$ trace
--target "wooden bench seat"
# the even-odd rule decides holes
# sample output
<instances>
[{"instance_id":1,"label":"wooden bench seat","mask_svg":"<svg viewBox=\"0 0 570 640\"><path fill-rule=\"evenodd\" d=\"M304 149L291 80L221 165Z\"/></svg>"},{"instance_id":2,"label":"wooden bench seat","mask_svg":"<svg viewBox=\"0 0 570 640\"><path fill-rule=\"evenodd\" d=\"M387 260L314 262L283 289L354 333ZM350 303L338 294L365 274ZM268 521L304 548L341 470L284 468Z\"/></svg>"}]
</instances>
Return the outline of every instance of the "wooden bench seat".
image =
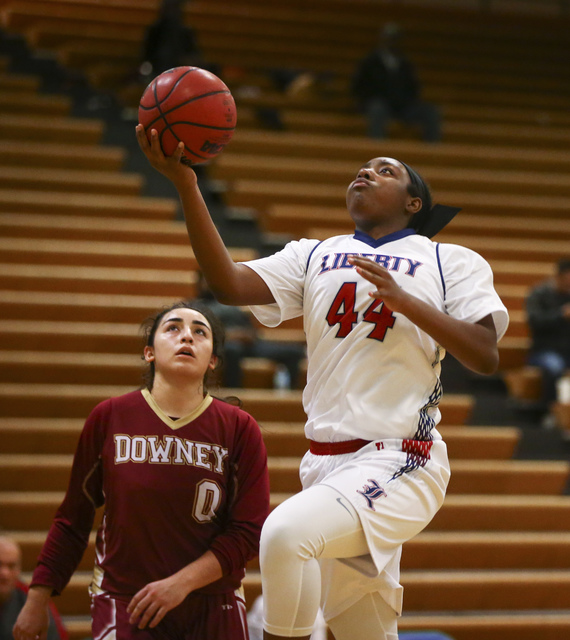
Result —
<instances>
[{"instance_id":1,"label":"wooden bench seat","mask_svg":"<svg viewBox=\"0 0 570 640\"><path fill-rule=\"evenodd\" d=\"M194 278L191 271L185 270L138 268L132 268L59 265L37 265L0 263L0 289L19 291L43 291L75 293L80 294L86 292L108 294L120 294L126 291L132 295L162 296L166 299L174 297L183 299L193 293Z\"/></svg>"},{"instance_id":2,"label":"wooden bench seat","mask_svg":"<svg viewBox=\"0 0 570 640\"><path fill-rule=\"evenodd\" d=\"M435 239L445 243L445 234L467 234L472 237L517 238L557 240L570 239L570 221L560 218L552 218L528 219L523 226L518 216L494 216L482 214L470 214L462 211ZM309 237L308 230L319 227L333 231L337 227L336 233L350 233L354 226L345 207L320 207L283 204L274 204L267 208L265 215L260 221L267 230L276 233L287 233L296 238Z\"/></svg>"},{"instance_id":3,"label":"wooden bench seat","mask_svg":"<svg viewBox=\"0 0 570 640\"><path fill-rule=\"evenodd\" d=\"M529 164L533 163L539 173L546 172L563 173L570 168L570 153L566 151L533 149L528 150L506 146L494 148L491 154L487 145L441 143L437 145L419 144L415 141L393 140L386 140L382 142L382 152L390 157L401 158L413 166L422 166L446 165L458 168L467 167L480 169L483 165L488 170L517 170L528 171ZM329 160L340 156L344 162L354 162L355 172L365 161L378 156L378 142L371 139L329 134L284 133L265 131L240 130L239 127L224 153L224 157L230 153L247 154L260 154L268 156L283 156Z\"/></svg>"},{"instance_id":4,"label":"wooden bench seat","mask_svg":"<svg viewBox=\"0 0 570 640\"><path fill-rule=\"evenodd\" d=\"M7 114L37 114L43 117L48 115L58 117L66 116L70 111L71 105L71 101L67 96L33 94L29 92L19 92L15 91L8 93L3 91L0 95L0 113Z\"/></svg>"},{"instance_id":5,"label":"wooden bench seat","mask_svg":"<svg viewBox=\"0 0 570 640\"><path fill-rule=\"evenodd\" d=\"M14 189L0 189L0 212L43 214L93 216L135 218L142 220L150 219L159 220L173 220L177 211L177 203L174 199L164 198L107 195L103 194L91 194L87 199L83 194L61 193L46 191L27 192Z\"/></svg>"},{"instance_id":6,"label":"wooden bench seat","mask_svg":"<svg viewBox=\"0 0 570 640\"><path fill-rule=\"evenodd\" d=\"M567 532L515 532L438 532L434 533L423 532L405 544L402 557L402 566L404 570L435 569L570 569L569 536Z\"/></svg>"},{"instance_id":7,"label":"wooden bench seat","mask_svg":"<svg viewBox=\"0 0 570 640\"><path fill-rule=\"evenodd\" d=\"M0 165L16 166L56 168L62 169L66 168L115 172L122 168L126 157L126 149L119 147L110 147L43 142L39 145L33 142L0 140Z\"/></svg>"},{"instance_id":8,"label":"wooden bench seat","mask_svg":"<svg viewBox=\"0 0 570 640\"><path fill-rule=\"evenodd\" d=\"M451 495L446 498L443 506L425 530L430 532L441 531L533 531L568 532L570 520L570 496L492 496L470 495Z\"/></svg>"},{"instance_id":9,"label":"wooden bench seat","mask_svg":"<svg viewBox=\"0 0 570 640\"><path fill-rule=\"evenodd\" d=\"M143 363L141 357L142 348L130 354L120 353L93 353L85 351L76 352L34 351L0 351L0 364L5 365L5 373L0 374L0 383L40 384L48 380L53 384L75 384L79 385L102 384L127 384L135 388L142 383Z\"/></svg>"},{"instance_id":10,"label":"wooden bench seat","mask_svg":"<svg viewBox=\"0 0 570 640\"><path fill-rule=\"evenodd\" d=\"M530 345L530 341L528 337L520 336L505 336L499 343L499 355L500 359L499 366L499 370L502 371L524 366L527 361ZM502 301L506 304L505 300Z\"/></svg>"},{"instance_id":11,"label":"wooden bench seat","mask_svg":"<svg viewBox=\"0 0 570 640\"><path fill-rule=\"evenodd\" d=\"M454 531L459 532L526 532L567 533L570 528L570 496L545 496L463 495L449 495L434 520L427 526L428 533ZM0 525L4 530L27 531L48 530L55 511L63 499L65 492L0 492ZM271 507L274 508L292 494L271 492Z\"/></svg>"},{"instance_id":12,"label":"wooden bench seat","mask_svg":"<svg viewBox=\"0 0 570 640\"><path fill-rule=\"evenodd\" d=\"M441 190L522 195L520 194L570 197L570 186L566 173L535 173L527 171L490 170L482 169L453 167L451 162L446 167L442 160L442 166L413 165L428 182L436 194ZM260 155L240 155L230 153L221 155L211 166L210 172L213 177L228 181L253 178L274 181L340 185L347 187L355 177L359 167L353 162L341 160L320 160L316 172L314 159ZM570 223L565 219L565 228L570 236ZM518 217L512 217L512 222L516 221Z\"/></svg>"},{"instance_id":13,"label":"wooden bench seat","mask_svg":"<svg viewBox=\"0 0 570 640\"><path fill-rule=\"evenodd\" d=\"M40 417L85 418L96 404L106 398L131 391L134 387L122 385L93 385L89 386L68 384L26 384L4 383L0 385L0 404L4 416L41 418ZM295 422L304 421L306 417L301 404L302 391L276 391L268 389L227 389L219 394L237 395L241 399L244 409L256 417L259 422L280 420ZM440 405L443 424L461 424L467 421L473 407L473 398L467 395L457 394L447 394Z\"/></svg>"},{"instance_id":14,"label":"wooden bench seat","mask_svg":"<svg viewBox=\"0 0 570 640\"><path fill-rule=\"evenodd\" d=\"M566 462L557 462L506 460L453 460L451 464L452 475L447 491L448 495L490 494L513 495L558 495L563 492L570 476L570 464ZM296 492L302 490L298 474L300 458L292 457L273 457L268 460L272 491L281 492ZM9 490L13 487L5 487L4 490Z\"/></svg>"},{"instance_id":15,"label":"wooden bench seat","mask_svg":"<svg viewBox=\"0 0 570 640\"><path fill-rule=\"evenodd\" d=\"M570 615L563 612L539 612L521 612L491 615L471 613L464 614L448 614L410 615L404 614L399 623L399 628L403 631L416 632L428 629L438 629L448 634L456 640L479 640L483 638L487 640L534 640L539 637L544 640L559 640L570 633Z\"/></svg>"},{"instance_id":16,"label":"wooden bench seat","mask_svg":"<svg viewBox=\"0 0 570 640\"><path fill-rule=\"evenodd\" d=\"M402 573L401 582L405 589L409 612L418 612L476 610L523 610L527 608L539 610L566 609L569 605L570 571L528 571L522 572L506 571L476 571L454 572L437 571L421 572L406 571ZM91 572L76 572L58 600L58 610L63 615L73 615L79 611L88 612L90 600L87 589L92 579ZM243 583L247 602L253 602L261 592L261 579L259 573L252 573L247 575Z\"/></svg>"},{"instance_id":17,"label":"wooden bench seat","mask_svg":"<svg viewBox=\"0 0 570 640\"><path fill-rule=\"evenodd\" d=\"M73 345L66 344L67 351L55 351L57 345L50 344L51 350L30 351L31 343L24 349L13 349L0 351L0 364L6 366L5 374L0 374L0 382L34 384L42 383L47 380L54 384L76 384L80 385L99 384L129 384L135 387L142 385L144 365L142 361L143 340L135 331L129 340L138 344L128 353L118 350L109 353L106 340L98 352L88 350L89 337L75 345L78 351L71 351ZM254 388L272 389L276 363L266 358L244 358L241 363L243 374L243 387L247 389Z\"/></svg>"},{"instance_id":18,"label":"wooden bench seat","mask_svg":"<svg viewBox=\"0 0 570 640\"><path fill-rule=\"evenodd\" d=\"M98 242L105 241L112 237L114 242L127 243L156 243L160 245L189 245L188 236L184 222L179 220L145 220L144 225L136 218L124 219L116 217L91 217L44 214L21 214L0 212L0 227L3 237L70 241L85 241Z\"/></svg>"},{"instance_id":19,"label":"wooden bench seat","mask_svg":"<svg viewBox=\"0 0 570 640\"><path fill-rule=\"evenodd\" d=\"M459 235L450 230L444 230L437 238L445 242L466 246L476 251L489 260L496 260L500 262L517 261L540 262L548 264L539 275L539 279L544 279L552 267L552 263L568 255L568 240L532 240L524 238L509 239L505 238L481 237L470 235ZM568 201L570 206L570 198Z\"/></svg>"},{"instance_id":20,"label":"wooden bench seat","mask_svg":"<svg viewBox=\"0 0 570 640\"><path fill-rule=\"evenodd\" d=\"M0 89L2 93L14 91L20 93L24 92L35 95L39 89L40 81L38 77L27 75L16 74L5 71L0 71Z\"/></svg>"},{"instance_id":21,"label":"wooden bench seat","mask_svg":"<svg viewBox=\"0 0 570 640\"><path fill-rule=\"evenodd\" d=\"M344 101L340 110L330 108L329 98L333 99L333 106L337 99L347 95L348 89L347 81L328 81L325 88L316 88L313 93L320 94L327 107L326 112L317 112L311 108L297 109L287 107L288 99L286 94L279 112L289 131L303 129L313 132L324 130L339 134L365 133L365 118L356 111L355 104L347 110L347 105ZM452 102L440 105L444 123L487 123L492 124L523 125L547 129L552 126L567 128L570 124L570 114L562 109L496 105L489 104L484 107ZM261 91L261 96L273 89L269 76L255 71L245 70L238 74L225 76L225 82L232 90L240 103L240 126L251 126L255 118L255 99L251 96L246 104L239 98L243 88L256 87Z\"/></svg>"},{"instance_id":22,"label":"wooden bench seat","mask_svg":"<svg viewBox=\"0 0 570 640\"><path fill-rule=\"evenodd\" d=\"M126 3L122 6L109 4L102 10L101 4L78 2L71 0L58 2L38 0L15 0L11 2L4 2L0 10L0 22L6 30L13 32L19 32L33 25L37 21L52 21L56 22L73 21L83 21L90 24L114 25L121 24L135 24L148 25L156 18L158 11L158 6L155 2L153 6L149 5L133 6Z\"/></svg>"},{"instance_id":23,"label":"wooden bench seat","mask_svg":"<svg viewBox=\"0 0 570 640\"><path fill-rule=\"evenodd\" d=\"M59 62L66 67L88 70L91 64L107 64L124 66L127 75L129 69L136 68L140 60L141 53L140 46L130 42L108 43L81 39L77 41L69 41L57 47L56 51Z\"/></svg>"},{"instance_id":24,"label":"wooden bench seat","mask_svg":"<svg viewBox=\"0 0 570 640\"><path fill-rule=\"evenodd\" d=\"M69 41L77 42L79 33L84 40L91 42L130 43L132 50L141 50L145 31L147 25L142 23L133 23L127 22L120 24L99 23L95 24L90 21L82 20L52 20L48 18L36 20L23 31L28 43L34 48L43 48L54 49Z\"/></svg>"},{"instance_id":25,"label":"wooden bench seat","mask_svg":"<svg viewBox=\"0 0 570 640\"><path fill-rule=\"evenodd\" d=\"M326 20L308 7L304 14L293 13L289 4L281 4L278 13L262 6L248 7L226 3L206 6L200 3L195 3L186 10L187 23L193 25L205 38L217 34L227 37L237 34L246 34L253 38L263 37L289 40L291 48L299 48L305 40L349 45L363 52L374 45L375 30L369 16L377 7L367 2L365 14L368 20L363 20L357 11L339 15L337 6L333 11L328 11ZM496 60L499 56L507 68L510 62L514 69L520 69L521 59L538 69L533 53L545 55L552 43L532 36L539 36L538 30L525 32L526 38L519 32L517 37L509 37L508 29L502 28L504 39L495 37L481 23L476 27L458 19L457 15L447 20L434 20L433 14L426 14L433 19L421 22L418 14L402 13L402 7L391 5L382 8L382 15L378 17L377 24L392 18L404 23L407 49L414 61L437 56L449 65L453 64L457 55L469 54L468 63L480 65L483 61L496 70ZM346 19L358 23L360 28L353 30L346 28ZM221 12L227 20L220 21ZM436 33L446 36L437 38ZM453 26L448 22L453 19Z\"/></svg>"},{"instance_id":26,"label":"wooden bench seat","mask_svg":"<svg viewBox=\"0 0 570 640\"><path fill-rule=\"evenodd\" d=\"M540 368L531 366L524 366L519 368L504 371L503 377L510 397L519 403L528 404L534 404L541 400L543 393L543 389L542 374Z\"/></svg>"},{"instance_id":27,"label":"wooden bench seat","mask_svg":"<svg viewBox=\"0 0 570 640\"><path fill-rule=\"evenodd\" d=\"M162 306L178 301L180 297L166 295L161 292L157 295L136 295L122 291L112 294L77 292L50 292L45 290L35 291L12 290L4 289L0 290L0 315L6 320L18 320L31 317L35 309L43 321L59 323L73 318L74 322L87 323L91 322L120 324L125 323L140 324L146 317ZM195 295L195 275L189 273L189 281L187 294Z\"/></svg>"},{"instance_id":28,"label":"wooden bench seat","mask_svg":"<svg viewBox=\"0 0 570 640\"><path fill-rule=\"evenodd\" d=\"M320 207L341 207L345 199L347 186L338 186L323 184L269 181L254 179L233 180L226 193L226 200L230 206L252 208L264 212L276 203L306 205ZM541 215L564 218L570 214L570 199L562 197L548 196L524 196L440 190L438 195L442 202L461 204L466 213L477 214L513 215L518 214L525 217L536 217Z\"/></svg>"},{"instance_id":29,"label":"wooden bench seat","mask_svg":"<svg viewBox=\"0 0 570 640\"><path fill-rule=\"evenodd\" d=\"M487 640L534 640L538 637L548 640L556 640L570 634L570 615L562 613L523 613L499 615L478 614L474 613L459 615L455 612L451 614L410 615L405 613L399 621L399 630L407 632L421 632L427 629L436 629L448 634L456 640L478 640L483 637ZM71 640L81 640L91 633L91 622L89 616L67 618L63 619ZM250 606L251 602L247 601L245 606Z\"/></svg>"},{"instance_id":30,"label":"wooden bench seat","mask_svg":"<svg viewBox=\"0 0 570 640\"><path fill-rule=\"evenodd\" d=\"M79 267L83 266L121 268L166 269L197 271L199 266L190 244L159 244L150 240L144 243L128 242L105 242L101 241L37 239L32 245L25 238L1 238L0 243L0 260L5 263L28 265L38 265L42 264ZM255 250L246 248L242 249L237 248L231 252L235 260L251 260L258 254Z\"/></svg>"},{"instance_id":31,"label":"wooden bench seat","mask_svg":"<svg viewBox=\"0 0 570 640\"><path fill-rule=\"evenodd\" d=\"M140 194L143 183L143 175L132 173L112 173L108 171L104 171L19 167L0 166L0 189L19 189L29 191L70 192L105 194L113 194L127 196L136 196Z\"/></svg>"},{"instance_id":32,"label":"wooden bench seat","mask_svg":"<svg viewBox=\"0 0 570 640\"><path fill-rule=\"evenodd\" d=\"M506 533L484 532L464 533L447 532L427 533L423 532L405 544L401 567L405 570L473 569L570 569L570 556L567 552L570 545L570 534L560 532L518 532ZM13 536L22 548L22 565L24 571L32 571L48 531L18 531ZM93 567L95 534L91 534L89 545L78 570L87 571ZM248 570L259 570L258 560L248 562Z\"/></svg>"},{"instance_id":33,"label":"wooden bench seat","mask_svg":"<svg viewBox=\"0 0 570 640\"><path fill-rule=\"evenodd\" d=\"M30 115L20 115L4 114L0 120L0 139L5 140L32 141L36 143L45 141L61 143L84 144L98 145L102 137L104 125L103 121L96 119L46 116Z\"/></svg>"},{"instance_id":34,"label":"wooden bench seat","mask_svg":"<svg viewBox=\"0 0 570 640\"><path fill-rule=\"evenodd\" d=\"M564 462L524 461L470 461L454 460L452 464L452 477L448 490L448 495L464 495L472 493L488 495L546 495L559 494L563 491L569 475L569 464ZM64 491L67 487L73 457L69 454L0 454L0 492L19 491ZM293 493L302 490L298 474L300 458L294 457L283 458L271 456L268 461L271 491Z\"/></svg>"},{"instance_id":35,"label":"wooden bench seat","mask_svg":"<svg viewBox=\"0 0 570 640\"><path fill-rule=\"evenodd\" d=\"M20 454L45 453L73 454L79 434L83 426L83 419L0 418L0 435L3 445L3 452ZM519 430L513 427L476 427L443 425L439 428L446 442L450 458L489 459L499 460L511 458L520 436ZM278 421L264 421L260 424L269 456L303 456L309 445L304 434L304 422L289 423Z\"/></svg>"}]
</instances>

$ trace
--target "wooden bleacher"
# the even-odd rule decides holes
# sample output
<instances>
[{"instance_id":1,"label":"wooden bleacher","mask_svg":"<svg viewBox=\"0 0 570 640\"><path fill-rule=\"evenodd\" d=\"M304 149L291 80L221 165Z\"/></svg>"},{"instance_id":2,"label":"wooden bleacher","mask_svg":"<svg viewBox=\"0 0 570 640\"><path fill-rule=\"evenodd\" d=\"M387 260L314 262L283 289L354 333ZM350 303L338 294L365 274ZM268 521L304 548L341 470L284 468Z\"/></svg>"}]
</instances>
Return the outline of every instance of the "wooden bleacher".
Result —
<instances>
[{"instance_id":1,"label":"wooden bleacher","mask_svg":"<svg viewBox=\"0 0 570 640\"><path fill-rule=\"evenodd\" d=\"M529 342L523 307L528 287L551 274L553 259L565 251L569 237L570 89L560 78L567 68L567 16L556 14L556 1L531 2L534 12L524 18L509 13L508 2L497 0L495 12L481 15L475 1L465 0L431 10L403 2L389 4L366 0L286 0L274 8L259 0L193 0L185 17L196 29L207 58L222 65L238 104L238 131L224 153L210 168L211 175L226 186L226 202L251 211L264 231L293 237L350 231L343 207L345 188L362 162L381 153L403 158L427 176L438 200L465 207L439 239L469 245L490 259L500 295L511 312L511 328L501 344L501 365L506 371L523 366ZM103 124L96 120L70 118L68 100L38 93L38 79L10 74L0 63L0 362L4 364L0 384L0 525L22 544L28 577L65 488L70 461L84 418L97 401L137 386L140 375L140 321L159 306L194 293L194 258L182 223L173 220L176 203L162 198L142 198L140 176L123 173L124 149L100 146ZM568 463L515 460L520 434L516 428L469 426L473 397L447 394L442 404L442 432L449 446L453 474L446 502L428 529L406 545L401 563L406 605L401 630L441 629L457 640L559 640L570 632L570 496L563 494L569 475ZM96 87L118 91L126 106L135 106L142 87L119 91L137 62L144 30L156 15L159 0L0 0L0 25L72 68L86 72ZM389 18L400 21L407 31L410 55L417 61L427 98L442 105L445 141L436 145L419 144L415 130L396 126L381 145L364 137L365 124L347 96L348 77L358 57L373 45L378 27ZM300 390L274 393L267 361L246 365L246 389L238 391L247 409L260 421L269 452L273 507L299 488L296 469L305 448ZM74 640L89 636L87 587L93 562L93 539L79 568L58 603ZM270 66L294 65L329 75L304 93L283 96L271 87L265 70ZM287 129L283 132L261 130L254 111L262 106L279 107ZM251 562L245 586L249 604L261 590L257 562ZM301 340L302 325L296 320L264 336ZM248 251L235 251L235 256L247 260ZM256 95L241 90L256 85Z\"/></svg>"}]
</instances>

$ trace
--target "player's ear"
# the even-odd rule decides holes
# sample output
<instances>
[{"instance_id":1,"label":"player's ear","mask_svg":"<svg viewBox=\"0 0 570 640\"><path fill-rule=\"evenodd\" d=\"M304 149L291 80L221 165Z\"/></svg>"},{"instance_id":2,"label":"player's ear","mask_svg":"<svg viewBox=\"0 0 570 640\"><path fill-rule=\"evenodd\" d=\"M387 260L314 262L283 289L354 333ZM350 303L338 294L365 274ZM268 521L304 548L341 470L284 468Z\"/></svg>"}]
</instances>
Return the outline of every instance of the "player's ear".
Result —
<instances>
[{"instance_id":1,"label":"player's ear","mask_svg":"<svg viewBox=\"0 0 570 640\"><path fill-rule=\"evenodd\" d=\"M150 363L150 362L154 361L154 352L153 348L149 346L145 346L143 351L144 359L145 361Z\"/></svg>"},{"instance_id":2,"label":"player's ear","mask_svg":"<svg viewBox=\"0 0 570 640\"><path fill-rule=\"evenodd\" d=\"M417 197L409 196L408 201L406 204L406 210L410 216L415 215L419 211L420 211L423 205L421 198Z\"/></svg>"},{"instance_id":3,"label":"player's ear","mask_svg":"<svg viewBox=\"0 0 570 640\"><path fill-rule=\"evenodd\" d=\"M212 355L208 368L213 371L214 370L217 368L219 361L219 360L218 356Z\"/></svg>"}]
</instances>

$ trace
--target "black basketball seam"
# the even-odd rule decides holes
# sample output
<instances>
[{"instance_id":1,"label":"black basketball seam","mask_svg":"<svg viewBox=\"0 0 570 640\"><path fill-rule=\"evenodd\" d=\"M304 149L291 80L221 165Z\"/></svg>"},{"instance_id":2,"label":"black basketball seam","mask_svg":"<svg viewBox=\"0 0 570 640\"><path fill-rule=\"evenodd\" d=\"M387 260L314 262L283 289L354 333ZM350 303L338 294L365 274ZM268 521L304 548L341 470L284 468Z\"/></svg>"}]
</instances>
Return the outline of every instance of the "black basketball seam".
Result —
<instances>
[{"instance_id":1,"label":"black basketball seam","mask_svg":"<svg viewBox=\"0 0 570 640\"><path fill-rule=\"evenodd\" d=\"M225 94L232 95L228 89L210 92L196 96L180 104L165 112L161 108L161 103L170 96L180 81L188 74L197 69L196 67L192 67L178 78L166 96L160 102L158 99L156 78L153 82L152 87L152 93L156 103L152 107L138 106L143 110L150 110L154 108L158 109L159 113L158 117L156 118L145 127L145 132L151 128L156 122L162 119L165 125L159 136L159 141L162 147L162 138L166 131L170 131L171 135L179 142L182 141L171 128L171 124L167 121L165 116L183 106L200 99L214 95ZM233 131L236 127L219 127L183 121L179 121L172 124L187 124L194 126L222 131ZM209 160L210 157L201 155L193 151L184 143L184 150L202 160Z\"/></svg>"},{"instance_id":2,"label":"black basketball seam","mask_svg":"<svg viewBox=\"0 0 570 640\"><path fill-rule=\"evenodd\" d=\"M146 126L144 130L148 130L151 127L158 121L163 118L166 123L166 116L181 107L203 98L215 95L226 94L231 95L230 90L223 90L206 93L196 96L184 102L178 104L174 107L167 111L162 110L159 101L154 106L146 108L147 107L141 107L145 110L149 110L157 108L160 114ZM226 128L219 128L223 130L232 130L236 127L228 127ZM201 125L205 127L210 125ZM155 93L155 101L157 97ZM164 102L164 98L163 100L160 102ZM211 128L217 128L216 126Z\"/></svg>"},{"instance_id":3,"label":"black basketball seam","mask_svg":"<svg viewBox=\"0 0 570 640\"><path fill-rule=\"evenodd\" d=\"M207 160L211 158L207 156L202 156L188 148L184 142L184 150L197 157L203 160ZM167 125L160 133L159 140L162 147L162 138L165 132L171 128ZM172 131L170 131L171 135L179 142L183 141Z\"/></svg>"},{"instance_id":4,"label":"black basketball seam","mask_svg":"<svg viewBox=\"0 0 570 640\"><path fill-rule=\"evenodd\" d=\"M161 101L158 100L157 89L157 82L158 78L155 78L152 85L152 93L155 100L155 106L152 108L157 108L159 112L159 117L154 120L146 127L145 126L145 131L156 122L162 118L166 121L167 120L163 117L167 114L164 114L160 106L163 101L169 97L176 87L180 81L180 80L193 71L197 69L196 67L191 67L186 71L178 78L170 89L165 98Z\"/></svg>"},{"instance_id":5,"label":"black basketball seam","mask_svg":"<svg viewBox=\"0 0 570 640\"><path fill-rule=\"evenodd\" d=\"M163 100L163 101L169 97L175 89L181 80L187 75L193 71L195 71L198 69L195 67L191 67L178 77ZM153 89L153 94L158 107L158 100L156 92L156 88L158 77L154 80Z\"/></svg>"}]
</instances>

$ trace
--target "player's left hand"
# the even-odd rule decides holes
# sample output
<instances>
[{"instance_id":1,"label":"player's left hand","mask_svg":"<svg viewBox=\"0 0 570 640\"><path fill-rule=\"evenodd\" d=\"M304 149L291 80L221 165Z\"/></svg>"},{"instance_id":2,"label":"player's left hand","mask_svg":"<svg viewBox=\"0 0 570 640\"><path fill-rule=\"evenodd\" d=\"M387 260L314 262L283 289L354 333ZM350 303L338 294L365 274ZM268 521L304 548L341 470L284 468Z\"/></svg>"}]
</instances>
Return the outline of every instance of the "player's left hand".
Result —
<instances>
[{"instance_id":1,"label":"player's left hand","mask_svg":"<svg viewBox=\"0 0 570 640\"><path fill-rule=\"evenodd\" d=\"M348 261L356 267L356 271L365 279L375 286L376 290L369 293L370 297L381 300L393 311L397 312L401 310L402 305L408 294L402 289L398 285L389 272L383 267L368 258L357 256L349 256Z\"/></svg>"},{"instance_id":2,"label":"player's left hand","mask_svg":"<svg viewBox=\"0 0 570 640\"><path fill-rule=\"evenodd\" d=\"M168 578L150 583L134 595L127 608L127 611L130 615L129 622L137 625L140 630L146 627L152 628L156 627L166 614L181 603L188 594L181 586L174 575Z\"/></svg>"}]
</instances>

